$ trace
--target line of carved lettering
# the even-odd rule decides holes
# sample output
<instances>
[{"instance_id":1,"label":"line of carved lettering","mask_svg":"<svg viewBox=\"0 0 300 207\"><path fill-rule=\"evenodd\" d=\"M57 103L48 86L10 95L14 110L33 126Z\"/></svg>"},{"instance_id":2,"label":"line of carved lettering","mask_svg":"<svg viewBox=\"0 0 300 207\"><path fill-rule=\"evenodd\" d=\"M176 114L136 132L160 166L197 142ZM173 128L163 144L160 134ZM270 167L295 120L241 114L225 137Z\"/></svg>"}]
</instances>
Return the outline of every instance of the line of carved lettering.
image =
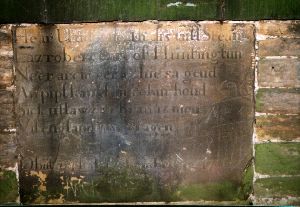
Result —
<instances>
[{"instance_id":1,"label":"line of carved lettering","mask_svg":"<svg viewBox=\"0 0 300 207\"><path fill-rule=\"evenodd\" d=\"M103 80L107 81L114 80L126 80L129 78L128 73L131 73L131 77L133 72L125 72L116 66L112 67L108 70L101 67L94 70L98 71L89 72L88 70L83 71L73 72L69 70L57 72L43 72L43 69L40 73L39 71L28 72L31 71L28 66L20 66L16 67L17 77L18 78L33 82L40 81L71 81L75 80L86 81L92 81ZM207 67L198 66L197 69L192 69L180 71L181 72L174 70L158 71L144 70L142 66L139 70L139 74L138 79L177 79L181 78L188 79L196 79L217 78L217 70L215 66L211 69L205 68Z\"/></svg>"},{"instance_id":2,"label":"line of carved lettering","mask_svg":"<svg viewBox=\"0 0 300 207\"><path fill-rule=\"evenodd\" d=\"M108 53L109 49L96 52L90 52L78 54L68 54L64 49L62 53L54 54L33 54L29 53L19 52L16 57L16 61L20 63L64 63L68 63L72 62L77 63L92 63L104 61L108 60L112 61L133 60L137 61L142 60L192 60L207 61L215 64L225 59L228 60L240 60L243 56L243 52L236 49L227 49L215 50L207 49L203 50L202 46L188 46L184 47L180 46L169 46L147 45L143 46L136 46L134 50L129 50L123 49L119 52L109 52Z\"/></svg>"},{"instance_id":3,"label":"line of carved lettering","mask_svg":"<svg viewBox=\"0 0 300 207\"><path fill-rule=\"evenodd\" d=\"M171 106L167 105L150 104L146 105L139 105L121 104L121 103L117 106L113 107L109 105L103 105L101 104L93 106L80 106L72 107L69 103L65 102L64 103L60 103L54 106L48 107L44 107L40 103L35 106L25 106L19 105L17 108L17 112L19 117L32 117L33 115L40 116L59 117L68 115L69 116L85 115L96 116L100 114L112 114L116 113L137 114L172 114L199 114L207 112L208 108L201 105L192 105L180 104Z\"/></svg>"},{"instance_id":4,"label":"line of carved lettering","mask_svg":"<svg viewBox=\"0 0 300 207\"><path fill-rule=\"evenodd\" d=\"M155 123L151 124L151 123L130 125L114 124L108 124L96 121L91 122L90 124L86 123L76 123L69 119L65 119L59 123L52 123L45 125L39 120L35 118L31 127L25 127L24 129L24 125L21 121L19 124L20 129L21 129L32 134L59 134L64 133L68 134L69 133L82 135L82 134L95 132L100 133L107 133L109 132L117 134L122 133L122 134L127 133L130 131L140 133L150 133L169 134L175 132L175 125L166 123L164 124Z\"/></svg>"},{"instance_id":5,"label":"line of carved lettering","mask_svg":"<svg viewBox=\"0 0 300 207\"><path fill-rule=\"evenodd\" d=\"M101 159L88 157L86 158L81 158L70 160L58 160L54 162L52 157L34 156L36 157L23 157L19 163L20 169L24 171L28 170L45 171L54 170L65 171L79 172L83 173L85 172L89 173L94 172L99 172L98 168L106 168L110 166L117 167L117 166L122 167L126 166L128 163L120 157L119 159ZM152 169L157 167L160 169L173 167L177 169L180 168L187 170L189 167L188 165L175 159L169 160L162 160L155 157L151 162L142 164L139 163L135 163L135 168L148 169ZM95 147L99 147L98 145Z\"/></svg>"},{"instance_id":6,"label":"line of carved lettering","mask_svg":"<svg viewBox=\"0 0 300 207\"><path fill-rule=\"evenodd\" d=\"M207 31L207 29L202 27L189 25L183 29L156 29L156 33L155 38L152 34L152 32L147 31L135 30L133 25L133 29L127 30L122 29L118 32L112 32L110 36L113 37L114 41L172 41L221 41L225 41L240 42L249 39L243 30L234 30L230 32L226 33L218 32L220 33L215 33ZM46 44L55 42L60 43L79 43L93 40L94 34L97 29L84 28L57 28L49 29L46 33L41 30L33 33L30 29L22 28L18 28L16 36L16 43L33 44ZM101 27L97 28L101 31Z\"/></svg>"},{"instance_id":7,"label":"line of carved lettering","mask_svg":"<svg viewBox=\"0 0 300 207\"><path fill-rule=\"evenodd\" d=\"M187 29L159 29L156 30L156 34L155 41L186 41L193 42L198 41L202 42L209 41L217 41L221 42L225 41L234 42L241 42L249 39L243 30L234 30L228 33L220 31L219 33L210 32L205 28L197 26L188 26ZM141 42L146 41L153 41L153 35L146 32L140 31L131 31L131 41L137 41Z\"/></svg>"},{"instance_id":8,"label":"line of carved lettering","mask_svg":"<svg viewBox=\"0 0 300 207\"><path fill-rule=\"evenodd\" d=\"M138 88L122 89L122 87L115 86L114 88L110 87L107 83L100 87L96 86L89 88L85 88L79 87L75 90L72 84L67 85L64 83L60 88L58 85L56 90L40 89L28 92L25 87L20 87L20 95L27 99L32 99L39 100L43 104L51 102L58 103L65 100L72 98L86 98L84 99L93 98L110 98L119 99L125 97L141 97L139 96L148 97L152 96L161 97L171 96L175 97L184 96L182 97L191 96L206 96L206 83L204 82L195 86L186 86L175 83L172 88L168 88L154 87L149 83L145 88Z\"/></svg>"},{"instance_id":9,"label":"line of carved lettering","mask_svg":"<svg viewBox=\"0 0 300 207\"><path fill-rule=\"evenodd\" d=\"M61 29L53 29L47 32L37 31L36 33L29 29L23 29L19 28L17 31L16 38L16 42L19 44L23 43L24 44L45 44L57 42L62 43L78 43L92 40L92 31L89 29L71 29L67 28Z\"/></svg>"}]
</instances>

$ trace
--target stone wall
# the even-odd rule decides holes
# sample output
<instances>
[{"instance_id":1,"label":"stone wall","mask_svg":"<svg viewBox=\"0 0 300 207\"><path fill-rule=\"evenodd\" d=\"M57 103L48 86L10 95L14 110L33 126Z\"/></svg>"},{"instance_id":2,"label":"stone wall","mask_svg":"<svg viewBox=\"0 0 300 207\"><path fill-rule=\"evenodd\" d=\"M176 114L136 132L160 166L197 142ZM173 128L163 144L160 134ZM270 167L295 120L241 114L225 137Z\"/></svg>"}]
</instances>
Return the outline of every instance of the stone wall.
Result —
<instances>
[{"instance_id":1,"label":"stone wall","mask_svg":"<svg viewBox=\"0 0 300 207\"><path fill-rule=\"evenodd\" d=\"M300 185L300 119L299 115L300 109L300 62L299 58L300 50L299 32L300 27L299 22L285 21L266 21L256 23L257 27L256 36L257 60L256 105L256 120L254 140L255 144L255 162L254 189L255 203L259 204L292 205L299 205Z\"/></svg>"},{"instance_id":2,"label":"stone wall","mask_svg":"<svg viewBox=\"0 0 300 207\"><path fill-rule=\"evenodd\" d=\"M255 46L256 52L255 63L256 74L255 83L256 105L255 103L256 119L253 136L254 162L250 162L249 166L253 165L253 174L251 168L246 168L246 178L243 185L250 188L246 190L250 193L249 198L233 201L229 204L245 203L263 204L300 205L300 199L300 120L299 112L300 104L300 68L299 53L300 21L256 21L247 23L255 25L255 33L256 41ZM19 184L18 157L20 153L16 151L18 143L16 139L16 125L14 101L15 82L15 75L13 66L12 25L1 25L0 34L0 128L0 204L24 202L19 199ZM217 203L207 195L207 199L197 203ZM221 186L208 186L213 191L220 191ZM35 176L44 179L42 173ZM51 202L62 202L61 198ZM226 195L224 201L219 201L226 205ZM86 202L93 202L87 198ZM37 186L34 190L39 190Z\"/></svg>"},{"instance_id":3,"label":"stone wall","mask_svg":"<svg viewBox=\"0 0 300 207\"><path fill-rule=\"evenodd\" d=\"M17 183L18 175L17 167L16 138L15 120L13 95L14 91L14 83L13 60L12 37L12 33L11 29L12 25L1 25L0 28L0 107L0 174L0 203L18 203L18 181Z\"/></svg>"}]
</instances>

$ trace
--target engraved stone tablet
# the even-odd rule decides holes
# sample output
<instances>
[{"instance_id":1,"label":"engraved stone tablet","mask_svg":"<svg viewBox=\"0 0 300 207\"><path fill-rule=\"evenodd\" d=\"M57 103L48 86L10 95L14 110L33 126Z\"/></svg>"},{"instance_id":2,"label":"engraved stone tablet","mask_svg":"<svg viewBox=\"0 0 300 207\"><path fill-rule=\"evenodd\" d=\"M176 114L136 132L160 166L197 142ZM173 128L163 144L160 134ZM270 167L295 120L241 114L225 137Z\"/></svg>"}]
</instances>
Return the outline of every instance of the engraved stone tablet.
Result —
<instances>
[{"instance_id":1,"label":"engraved stone tablet","mask_svg":"<svg viewBox=\"0 0 300 207\"><path fill-rule=\"evenodd\" d=\"M16 26L14 34L15 65L16 75L16 111L18 123L17 131L20 159L20 188L23 201L41 203L76 202L124 202L149 201L225 200L238 200L243 189L242 183L244 172L252 157L253 90L254 72L252 65L254 54L254 25L244 23L172 22L111 23L58 25L44 26L34 25Z\"/></svg>"}]
</instances>

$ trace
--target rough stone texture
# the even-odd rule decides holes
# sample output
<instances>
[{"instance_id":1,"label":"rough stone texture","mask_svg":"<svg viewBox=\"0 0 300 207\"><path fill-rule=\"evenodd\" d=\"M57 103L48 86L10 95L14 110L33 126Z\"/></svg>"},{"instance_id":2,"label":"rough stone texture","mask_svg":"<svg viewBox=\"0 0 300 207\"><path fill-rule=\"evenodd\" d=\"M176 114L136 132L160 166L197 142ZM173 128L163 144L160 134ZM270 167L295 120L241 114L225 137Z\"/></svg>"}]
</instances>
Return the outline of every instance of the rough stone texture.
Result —
<instances>
[{"instance_id":1,"label":"rough stone texture","mask_svg":"<svg viewBox=\"0 0 300 207\"><path fill-rule=\"evenodd\" d=\"M258 68L259 68L258 75L258 83L260 87L300 87L300 60L298 59L263 59L259 61Z\"/></svg>"},{"instance_id":2,"label":"rough stone texture","mask_svg":"<svg viewBox=\"0 0 300 207\"><path fill-rule=\"evenodd\" d=\"M13 95L13 94L11 91L3 90L0 89L0 106L1 104L0 113L0 132L4 132L10 128L14 128L15 124L14 114Z\"/></svg>"},{"instance_id":3,"label":"rough stone texture","mask_svg":"<svg viewBox=\"0 0 300 207\"><path fill-rule=\"evenodd\" d=\"M286 141L299 140L300 138L300 116L298 115L291 116L285 115L273 115L269 116L257 116L256 119L256 134L259 141L276 140L282 140Z\"/></svg>"},{"instance_id":4,"label":"rough stone texture","mask_svg":"<svg viewBox=\"0 0 300 207\"><path fill-rule=\"evenodd\" d=\"M0 28L0 159L0 168L14 167L16 161L15 156L15 151L16 147L14 134L10 130L15 127L14 107L13 102L13 92L5 89L11 85L13 77L12 55L12 50L11 25L1 25Z\"/></svg>"},{"instance_id":5,"label":"rough stone texture","mask_svg":"<svg viewBox=\"0 0 300 207\"><path fill-rule=\"evenodd\" d=\"M6 88L7 87L11 85L13 80L13 70L12 62L13 64L12 55L13 51L12 50L11 31L10 27L12 26L10 25L5 25L1 26L0 24L0 89Z\"/></svg>"},{"instance_id":6,"label":"rough stone texture","mask_svg":"<svg viewBox=\"0 0 300 207\"><path fill-rule=\"evenodd\" d=\"M0 204L16 204L18 197L18 186L16 174L13 170L17 161L16 156L16 144L15 140L16 136L13 129L15 126L14 108L13 99L13 92L5 89L11 86L13 81L13 75L12 54L13 56L12 48L11 25L0 25Z\"/></svg>"},{"instance_id":7,"label":"rough stone texture","mask_svg":"<svg viewBox=\"0 0 300 207\"><path fill-rule=\"evenodd\" d=\"M6 168L13 167L17 161L17 155L15 154L16 148L16 134L13 132L0 132L0 168Z\"/></svg>"},{"instance_id":8,"label":"rough stone texture","mask_svg":"<svg viewBox=\"0 0 300 207\"><path fill-rule=\"evenodd\" d=\"M300 173L300 143L268 143L264 144L256 144L255 149L256 156L255 159L255 167L256 171L262 174L273 175L299 175Z\"/></svg>"},{"instance_id":9,"label":"rough stone texture","mask_svg":"<svg viewBox=\"0 0 300 207\"><path fill-rule=\"evenodd\" d=\"M22 62L17 65L17 77L26 90L19 90L25 101L17 107L18 113L22 115L20 126L30 126L35 119L44 124L18 131L19 148L16 153L16 141L13 98L12 86L13 81L11 36L10 25L1 25L0 36L0 197L0 204L17 202L18 190L16 175L6 168L13 167L20 153L20 190L22 202L27 203L104 202L123 202L136 200L159 201L189 200L197 203L199 200L220 200L220 205L226 200L234 200L232 204L245 204L247 197L252 191L252 182L253 172L249 166L251 161L244 165L245 170L239 170L240 181L233 181L227 177L212 181L215 176L228 171L217 168L222 165L213 157L215 148L206 148L205 142L193 143L199 150L198 158L182 153L173 154L176 159L173 163L167 161L172 160L172 147L185 143L178 139L170 139L181 130L186 132L179 137L190 136L192 141L194 131L189 127L169 132L161 133L162 127L155 129L152 125L147 128L148 132L132 133L138 123L160 123L169 115L165 113L157 118L152 114L143 114L143 119L139 119L142 108L126 112L127 119L114 113L111 120L105 105L115 107L116 98L106 96L104 92L99 98L91 97L87 102L84 93L70 100L61 93L47 94L46 91L60 91L64 82L74 87L90 89L92 83L100 87L103 82L111 82L110 86L119 82L125 83L117 87L127 89L127 79L138 76L133 68L142 68L153 71L157 69L162 71L173 70L181 72L200 66L200 71L208 69L214 64L228 73L233 62L233 70L240 67L235 60L227 61L202 58L201 65L196 61L192 67L186 67L176 56L181 50L176 46L189 44L195 46L200 45L203 51L218 48L238 48L240 43L231 44L226 40L229 29L227 23L212 31L222 35L213 41L179 41L173 39L166 41L169 37L168 32L173 27L164 25L160 28L162 41L149 41L148 37L156 37L151 31L156 27L150 24L139 31L147 31L145 42L142 35L131 36L126 34L139 29L130 30L131 26L121 29L120 24L114 23L114 30L123 33L112 47L115 51L99 51L99 47L105 48L110 46L110 36L101 31L102 37L95 40L93 34L91 39L84 38L90 34L82 32L87 25L77 25L66 31L64 24L45 27L23 27L28 29L27 40L22 32L18 33L16 50ZM265 113L279 113L282 115L260 115L256 117L256 137L259 142L295 141L299 140L299 58L272 57L271 59L265 56L299 56L299 21L263 21L255 23L259 46L258 83L260 87L290 87L277 89L260 88L257 94L257 111ZM300 205L299 180L299 143L274 143L256 144L256 172L265 175L255 181L254 203L274 205ZM225 116L225 121L221 115L228 112L221 103L219 108L204 115L204 110L195 115L183 110L180 117L175 115L168 119L168 124L176 117L176 126L181 125L194 116L199 118L199 125L210 127L210 121L219 120L217 125L224 124L229 116ZM173 59L166 59L163 66L157 66L157 61L145 58L141 64L136 58L156 54L151 44L174 46ZM44 142L42 133L33 131L55 123L65 123L68 116L74 130L70 132L48 134L49 142ZM141 82L138 87L146 87L149 83L154 87L182 81L180 74L176 80L170 73L169 80L161 79L160 75L153 73L151 77L133 79ZM121 42L130 48L127 54L135 57L123 62L128 67L122 68L114 58L110 61L102 60L109 54L114 54L123 47L114 47ZM164 97L135 97L135 103L133 98L120 98L119 103L128 102L122 109L130 105L135 106L140 103L147 107L152 103L165 103ZM190 170L189 179L176 172L182 158L185 162L190 159L197 163L200 159L203 169L196 168L192 165L186 165L184 169ZM76 128L74 124L89 122L91 116L97 124L101 119L101 136L90 133L88 127L84 126ZM162 16L168 18L180 11L184 14L187 6L184 4L167 8L161 7ZM201 81L206 82L206 90L212 84L219 84L219 80L193 77L194 82L181 84L189 88ZM137 167L147 159L137 161L136 156L152 157L157 153L156 168L147 162L148 166ZM102 59L91 64L92 59L87 56L84 64L81 55L86 55L86 51L102 54ZM148 138L152 139L133 154L131 148L137 137L144 137L138 142L142 143ZM78 81L74 72L93 71L92 78ZM57 57L47 55L67 53L64 59L74 58L74 60L57 63L50 62ZM76 115L62 113L66 105L59 106L61 102L67 104L69 110L81 103ZM90 115L85 115L83 106L95 105L101 109L101 113L90 111ZM185 107L185 98L193 103L202 103L204 97L216 98L207 94L198 99L186 97L180 99ZM38 156L27 157L33 152L28 152L26 146L39 147ZM230 124L226 129L226 140L239 125ZM40 50L46 57L34 56L36 63L28 63L30 57L23 54L39 54ZM230 5L238 8L257 7L245 0L243 4ZM57 34L55 29L61 29L61 43L47 34ZM191 176L200 174L207 171L210 182L203 182L201 177ZM162 159L163 153L159 154L159 150L150 155L148 149L154 149L158 146L167 155ZM113 68L116 72L113 79L111 74L93 75ZM57 159L54 164L48 156L50 151L57 152ZM227 148L234 145L218 141L209 145L217 147L222 144ZM222 88L231 89L230 95L235 94L234 86L231 82ZM218 137L210 131L225 132L214 126L206 134ZM238 73L231 73L230 81L239 80ZM179 98L169 97L170 106L177 103ZM49 122L49 114L35 114L45 108L52 116ZM50 76L45 71L55 73L54 80L47 80ZM117 143L118 147L101 154L102 148L111 149ZM212 32L203 23L200 31ZM50 1L52 11L56 10L55 1ZM113 33L108 23L101 26ZM115 125L126 128L122 131L113 129ZM125 71L127 77L120 77L118 71ZM218 156L226 157L229 153L221 151ZM228 165L235 165L234 160L223 162ZM144 50L138 50L145 44L151 47ZM92 141L94 145L79 150ZM32 132L35 142L27 138ZM239 89L237 93L242 94L248 89ZM151 144L164 137L164 142ZM40 110L35 104L43 101ZM172 34L185 29L178 27ZM29 94L27 90L32 91L33 96L24 96ZM201 141L209 140L200 135ZM89 30L98 31L92 25ZM46 34L43 40L36 38ZM196 133L204 133L201 127ZM201 121L206 116L205 126ZM33 9L33 17L38 9ZM94 142L101 139L107 142ZM252 152L249 146L245 151ZM148 8L150 14L154 8ZM170 180L179 181L171 184ZM137 83L132 81L130 87ZM27 1L22 8L31 2ZM232 3L225 1L226 6ZM125 122L133 125L125 126ZM51 129L55 133L55 125ZM200 201L201 205L208 202ZM235 31L241 31L238 26ZM229 80L229 75L223 78ZM36 87L40 82L41 88ZM245 148L248 144L244 141ZM50 43L44 43L49 39ZM57 74L61 71L65 74Z\"/></svg>"},{"instance_id":10,"label":"rough stone texture","mask_svg":"<svg viewBox=\"0 0 300 207\"><path fill-rule=\"evenodd\" d=\"M12 86L11 85L13 78L12 53L13 54L11 34L11 25L0 25L0 107L0 132L6 127L11 125L13 121L14 120L12 116L13 114L13 96L11 91L6 91L6 87Z\"/></svg>"},{"instance_id":11,"label":"rough stone texture","mask_svg":"<svg viewBox=\"0 0 300 207\"><path fill-rule=\"evenodd\" d=\"M300 52L300 39L298 38L277 38L275 39L270 39L259 41L259 48L258 53L259 57L272 56L299 56Z\"/></svg>"},{"instance_id":12,"label":"rough stone texture","mask_svg":"<svg viewBox=\"0 0 300 207\"><path fill-rule=\"evenodd\" d=\"M282 36L290 38L296 38L300 37L300 21L298 20L293 20L289 21L261 21L258 23L256 29L257 27L256 33L259 35L263 35L266 37L272 36L271 37L271 38L278 37L282 37Z\"/></svg>"},{"instance_id":13,"label":"rough stone texture","mask_svg":"<svg viewBox=\"0 0 300 207\"><path fill-rule=\"evenodd\" d=\"M256 35L259 41L258 48L259 61L258 62L258 86L267 88L261 88L257 91L256 100L256 111L266 113L272 113L272 115L265 115L259 114L256 118L256 141L265 142L264 144L255 144L255 165L257 179L254 184L254 204L281 205L299 205L300 201L300 145L299 141L300 133L300 124L299 113L300 108L299 83L300 77L299 46L300 26L299 21L290 21L284 22L270 21L256 23L257 28Z\"/></svg>"},{"instance_id":14,"label":"rough stone texture","mask_svg":"<svg viewBox=\"0 0 300 207\"><path fill-rule=\"evenodd\" d=\"M247 197L243 192L250 192L243 183L244 172L251 162L252 152L253 94L254 72L252 66L254 55L254 24L236 23L212 24L189 22L145 22L143 23L109 23L78 25L18 26L15 31L16 88L16 113L18 117L17 133L19 145L18 151L21 155L20 170L20 183L21 201L27 203L55 203L71 201L90 202L167 201L198 200L230 200L243 199Z\"/></svg>"},{"instance_id":15,"label":"rough stone texture","mask_svg":"<svg viewBox=\"0 0 300 207\"><path fill-rule=\"evenodd\" d=\"M300 88L294 88L290 89L286 88L263 88L259 89L256 95L256 111L260 112L269 113L291 114L298 114L299 112L300 90Z\"/></svg>"}]
</instances>

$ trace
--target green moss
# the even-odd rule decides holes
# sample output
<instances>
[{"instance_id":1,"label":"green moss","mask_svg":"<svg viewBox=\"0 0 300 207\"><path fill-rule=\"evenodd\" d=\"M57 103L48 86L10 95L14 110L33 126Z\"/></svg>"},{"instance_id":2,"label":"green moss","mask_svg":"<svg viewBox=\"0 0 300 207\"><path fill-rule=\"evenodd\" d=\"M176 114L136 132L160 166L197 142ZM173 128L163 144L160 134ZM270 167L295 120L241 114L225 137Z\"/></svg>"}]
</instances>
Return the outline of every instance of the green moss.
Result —
<instances>
[{"instance_id":1,"label":"green moss","mask_svg":"<svg viewBox=\"0 0 300 207\"><path fill-rule=\"evenodd\" d=\"M65 201L74 201L90 203L91 202L131 202L164 201L166 202L178 200L175 194L176 187L176 183L162 183L160 178L156 178L144 169L132 166L125 167L115 166L106 166L104 167L99 167L96 175L86 179L79 183L72 182L70 178L68 180L64 179L64 185L65 187L67 182L70 187L71 184L75 190L76 188L76 195L73 189L65 190L63 191Z\"/></svg>"},{"instance_id":2,"label":"green moss","mask_svg":"<svg viewBox=\"0 0 300 207\"><path fill-rule=\"evenodd\" d=\"M229 182L230 181L217 182L202 184L194 184L186 186L180 186L176 193L178 197L182 200L199 201L199 200L216 201L234 201L240 204L245 204L249 203L248 199L253 190L253 169L252 165L245 170L243 175L243 179L241 184Z\"/></svg>"},{"instance_id":3,"label":"green moss","mask_svg":"<svg viewBox=\"0 0 300 207\"><path fill-rule=\"evenodd\" d=\"M102 197L104 201L111 202L122 202L137 201L141 199L147 195L151 194L152 188L152 181L150 177L143 171L139 169L127 168L110 168L108 167L100 169L101 176L96 180L96 189Z\"/></svg>"},{"instance_id":4,"label":"green moss","mask_svg":"<svg viewBox=\"0 0 300 207\"><path fill-rule=\"evenodd\" d=\"M280 198L286 196L299 197L300 195L300 177L279 177L275 178L271 178L259 179L255 182L254 187L254 192L255 196L260 197L267 197Z\"/></svg>"},{"instance_id":5,"label":"green moss","mask_svg":"<svg viewBox=\"0 0 300 207\"><path fill-rule=\"evenodd\" d=\"M258 144L255 146L256 150L256 157L255 159L256 171L263 174L275 175L288 174L294 175L295 174L300 174L300 143L268 143L264 144Z\"/></svg>"},{"instance_id":6,"label":"green moss","mask_svg":"<svg viewBox=\"0 0 300 207\"><path fill-rule=\"evenodd\" d=\"M0 204L15 202L16 202L18 195L18 185L15 172L9 171L0 171Z\"/></svg>"},{"instance_id":7,"label":"green moss","mask_svg":"<svg viewBox=\"0 0 300 207\"><path fill-rule=\"evenodd\" d=\"M177 194L180 198L182 200L188 200L192 201L203 200L224 201L230 201L237 200L239 196L238 195L238 186L230 182L215 182L217 183L198 184L194 184L186 186L182 186L178 188Z\"/></svg>"},{"instance_id":8,"label":"green moss","mask_svg":"<svg viewBox=\"0 0 300 207\"><path fill-rule=\"evenodd\" d=\"M256 94L256 100L255 98L256 104L256 110L257 112L261 112L263 108L264 104L263 103L262 97L263 98L264 89L259 89Z\"/></svg>"},{"instance_id":9,"label":"green moss","mask_svg":"<svg viewBox=\"0 0 300 207\"><path fill-rule=\"evenodd\" d=\"M247 168L245 170L243 174L243 178L241 187L239 193L239 198L243 200L247 200L252 192L253 192L253 184L254 170L251 161L251 166L250 166Z\"/></svg>"}]
</instances>

